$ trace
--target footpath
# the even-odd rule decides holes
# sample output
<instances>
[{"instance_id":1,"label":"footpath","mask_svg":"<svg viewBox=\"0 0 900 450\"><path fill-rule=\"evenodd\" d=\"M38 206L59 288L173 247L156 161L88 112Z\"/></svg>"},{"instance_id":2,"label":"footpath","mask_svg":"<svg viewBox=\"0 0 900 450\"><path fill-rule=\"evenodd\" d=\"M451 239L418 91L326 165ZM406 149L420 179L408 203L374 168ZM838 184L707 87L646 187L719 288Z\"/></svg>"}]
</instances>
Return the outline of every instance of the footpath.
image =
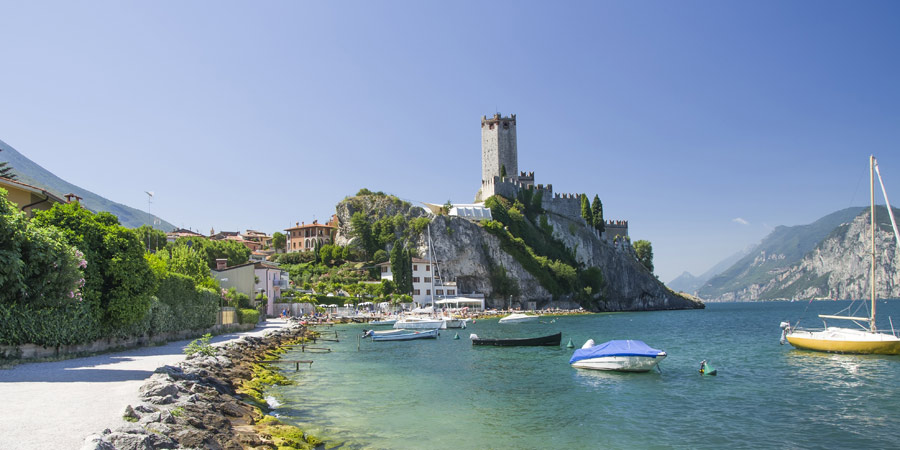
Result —
<instances>
[{"instance_id":1,"label":"footpath","mask_svg":"<svg viewBox=\"0 0 900 450\"><path fill-rule=\"evenodd\" d=\"M0 370L0 400L4 404L0 416L0 450L79 449L88 435L98 433L107 428L115 428L126 423L122 417L127 405L139 404L139 388L161 365L174 365L184 360L183 348L192 340L185 340L154 347L142 347L119 352L55 362L25 363L6 370ZM261 336L288 325L284 319L270 319L253 330L216 336L210 342L220 345L244 336Z\"/></svg>"}]
</instances>

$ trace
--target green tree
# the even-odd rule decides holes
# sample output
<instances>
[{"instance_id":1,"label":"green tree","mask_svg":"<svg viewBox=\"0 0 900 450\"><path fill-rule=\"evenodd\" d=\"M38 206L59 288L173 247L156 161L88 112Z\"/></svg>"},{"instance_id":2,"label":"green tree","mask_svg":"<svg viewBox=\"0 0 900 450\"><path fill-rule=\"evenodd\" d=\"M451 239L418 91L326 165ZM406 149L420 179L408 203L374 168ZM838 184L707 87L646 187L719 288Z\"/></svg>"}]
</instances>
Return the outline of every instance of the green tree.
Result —
<instances>
[{"instance_id":1,"label":"green tree","mask_svg":"<svg viewBox=\"0 0 900 450\"><path fill-rule=\"evenodd\" d=\"M351 227L352 229L350 235L356 237L360 240L360 246L364 251L367 259L374 254L375 250L377 250L377 245L372 232L372 226L364 212L358 211L351 216Z\"/></svg>"},{"instance_id":2,"label":"green tree","mask_svg":"<svg viewBox=\"0 0 900 450\"><path fill-rule=\"evenodd\" d=\"M0 178L6 178L12 180L16 180L16 175L12 171L12 167L8 166L8 162L0 162Z\"/></svg>"},{"instance_id":3,"label":"green tree","mask_svg":"<svg viewBox=\"0 0 900 450\"><path fill-rule=\"evenodd\" d=\"M499 265L491 266L490 277L493 293L495 298L500 298L507 301L510 297L517 297L520 293L518 283L508 275L505 269Z\"/></svg>"},{"instance_id":4,"label":"green tree","mask_svg":"<svg viewBox=\"0 0 900 450\"><path fill-rule=\"evenodd\" d=\"M82 269L86 263L81 252L67 242L65 236L53 227L41 227L27 220L24 214L11 202L6 199L6 191L0 188L0 303L15 303L32 305L38 307L61 306L81 299L80 287L84 281Z\"/></svg>"},{"instance_id":5,"label":"green tree","mask_svg":"<svg viewBox=\"0 0 900 450\"><path fill-rule=\"evenodd\" d=\"M49 211L36 211L33 221L40 226L54 226L61 230L67 241L83 252L87 263L85 270L85 284L82 290L84 300L90 304L103 323L112 328L124 327L142 320L150 308L155 278L144 256L144 246L133 231L121 226L114 215L104 212L95 214L83 208L77 203L55 204Z\"/></svg>"},{"instance_id":6,"label":"green tree","mask_svg":"<svg viewBox=\"0 0 900 450\"><path fill-rule=\"evenodd\" d=\"M582 216L590 227L594 224L593 220L590 202L585 194L581 194L581 212Z\"/></svg>"},{"instance_id":7,"label":"green tree","mask_svg":"<svg viewBox=\"0 0 900 450\"><path fill-rule=\"evenodd\" d=\"M286 235L280 232L274 232L272 238L272 244L276 251L285 251L286 247Z\"/></svg>"},{"instance_id":8,"label":"green tree","mask_svg":"<svg viewBox=\"0 0 900 450\"><path fill-rule=\"evenodd\" d=\"M591 207L591 211L593 218L593 226L601 233L605 231L605 222L603 216L603 212L602 203L599 198L599 196L595 194Z\"/></svg>"},{"instance_id":9,"label":"green tree","mask_svg":"<svg viewBox=\"0 0 900 450\"><path fill-rule=\"evenodd\" d=\"M443 215L448 215L453 206L453 205L449 198L446 203L442 206L441 211Z\"/></svg>"},{"instance_id":10,"label":"green tree","mask_svg":"<svg viewBox=\"0 0 900 450\"><path fill-rule=\"evenodd\" d=\"M505 165L501 165L500 177L503 178L507 177L507 173Z\"/></svg>"},{"instance_id":11,"label":"green tree","mask_svg":"<svg viewBox=\"0 0 900 450\"><path fill-rule=\"evenodd\" d=\"M651 242L644 240L639 240L634 242L633 246L639 262L652 273L654 269L653 262L653 252Z\"/></svg>"}]
</instances>

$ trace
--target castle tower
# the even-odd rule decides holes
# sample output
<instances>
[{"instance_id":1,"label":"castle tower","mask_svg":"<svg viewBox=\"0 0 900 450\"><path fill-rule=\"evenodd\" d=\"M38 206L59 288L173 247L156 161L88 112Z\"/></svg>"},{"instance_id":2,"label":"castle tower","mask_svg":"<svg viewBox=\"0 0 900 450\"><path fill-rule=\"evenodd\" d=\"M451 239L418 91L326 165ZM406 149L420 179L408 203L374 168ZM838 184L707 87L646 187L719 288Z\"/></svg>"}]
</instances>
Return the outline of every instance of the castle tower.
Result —
<instances>
[{"instance_id":1,"label":"castle tower","mask_svg":"<svg viewBox=\"0 0 900 450\"><path fill-rule=\"evenodd\" d=\"M493 180L493 177L499 177L503 167L507 177L515 177L519 176L517 160L516 117L514 113L507 117L503 117L498 113L491 118L484 116L481 121L482 135L482 180Z\"/></svg>"}]
</instances>

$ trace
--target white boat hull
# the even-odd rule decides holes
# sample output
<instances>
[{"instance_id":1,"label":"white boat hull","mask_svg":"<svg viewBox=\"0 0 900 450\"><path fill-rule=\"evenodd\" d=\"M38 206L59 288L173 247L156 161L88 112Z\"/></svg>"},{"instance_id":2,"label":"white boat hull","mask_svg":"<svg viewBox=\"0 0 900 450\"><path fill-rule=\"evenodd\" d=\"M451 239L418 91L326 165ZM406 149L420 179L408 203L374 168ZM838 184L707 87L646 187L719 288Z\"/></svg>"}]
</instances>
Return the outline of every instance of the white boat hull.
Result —
<instances>
[{"instance_id":1,"label":"white boat hull","mask_svg":"<svg viewBox=\"0 0 900 450\"><path fill-rule=\"evenodd\" d=\"M446 324L444 320L428 319L402 319L394 322L393 328L398 329L446 329Z\"/></svg>"},{"instance_id":2,"label":"white boat hull","mask_svg":"<svg viewBox=\"0 0 900 450\"><path fill-rule=\"evenodd\" d=\"M368 323L371 325L393 325L396 323L396 319L388 319L386 320L375 320Z\"/></svg>"},{"instance_id":3,"label":"white boat hull","mask_svg":"<svg viewBox=\"0 0 900 450\"><path fill-rule=\"evenodd\" d=\"M445 324L447 329L454 328L465 329L467 326L468 319L444 319Z\"/></svg>"},{"instance_id":4,"label":"white boat hull","mask_svg":"<svg viewBox=\"0 0 900 450\"><path fill-rule=\"evenodd\" d=\"M400 331L382 334L377 333L372 335L372 341L392 341L409 340L420 339L437 338L438 334L438 329L431 329L429 330L404 332Z\"/></svg>"},{"instance_id":5,"label":"white boat hull","mask_svg":"<svg viewBox=\"0 0 900 450\"><path fill-rule=\"evenodd\" d=\"M512 315L502 318L498 322L503 324L510 323L517 323L528 322L533 321L538 319L538 316L531 316L523 314L512 314Z\"/></svg>"},{"instance_id":6,"label":"white boat hull","mask_svg":"<svg viewBox=\"0 0 900 450\"><path fill-rule=\"evenodd\" d=\"M594 370L619 371L630 372L646 372L651 370L661 361L667 356L665 352L662 352L655 357L641 356L608 356L581 360L571 364L573 367L578 368Z\"/></svg>"}]
</instances>

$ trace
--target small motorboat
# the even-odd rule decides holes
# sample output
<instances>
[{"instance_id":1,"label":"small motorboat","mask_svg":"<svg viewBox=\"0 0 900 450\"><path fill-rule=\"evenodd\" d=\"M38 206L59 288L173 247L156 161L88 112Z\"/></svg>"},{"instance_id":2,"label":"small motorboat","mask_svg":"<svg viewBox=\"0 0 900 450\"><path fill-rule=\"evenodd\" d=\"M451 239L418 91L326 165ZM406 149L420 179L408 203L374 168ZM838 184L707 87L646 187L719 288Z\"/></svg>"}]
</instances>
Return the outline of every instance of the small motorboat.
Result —
<instances>
[{"instance_id":1,"label":"small motorboat","mask_svg":"<svg viewBox=\"0 0 900 450\"><path fill-rule=\"evenodd\" d=\"M373 341L395 341L404 340L427 339L434 339L438 337L439 329L421 330L391 330L379 331L369 330L365 332L364 337L371 337Z\"/></svg>"},{"instance_id":2,"label":"small motorboat","mask_svg":"<svg viewBox=\"0 0 900 450\"><path fill-rule=\"evenodd\" d=\"M443 319L439 319L426 317L422 317L408 316L410 317L405 317L398 320L393 324L393 328L398 329L447 329L446 323Z\"/></svg>"},{"instance_id":3,"label":"small motorboat","mask_svg":"<svg viewBox=\"0 0 900 450\"><path fill-rule=\"evenodd\" d=\"M381 320L374 320L369 322L370 325L393 325L396 323L397 319L383 319Z\"/></svg>"},{"instance_id":4,"label":"small motorboat","mask_svg":"<svg viewBox=\"0 0 900 450\"><path fill-rule=\"evenodd\" d=\"M516 338L498 339L480 338L475 334L470 335L473 345L494 346L559 346L561 341L561 333L551 335L531 338Z\"/></svg>"},{"instance_id":5,"label":"small motorboat","mask_svg":"<svg viewBox=\"0 0 900 450\"><path fill-rule=\"evenodd\" d=\"M589 339L581 349L576 350L570 360L570 364L576 368L599 370L635 372L646 372L657 366L659 362L667 356L666 352L651 348L641 340L612 340L599 345L595 345L593 339Z\"/></svg>"},{"instance_id":6,"label":"small motorboat","mask_svg":"<svg viewBox=\"0 0 900 450\"><path fill-rule=\"evenodd\" d=\"M538 319L538 316L530 315L519 313L514 313L500 319L498 322L502 324L507 323L517 323L530 321Z\"/></svg>"}]
</instances>

